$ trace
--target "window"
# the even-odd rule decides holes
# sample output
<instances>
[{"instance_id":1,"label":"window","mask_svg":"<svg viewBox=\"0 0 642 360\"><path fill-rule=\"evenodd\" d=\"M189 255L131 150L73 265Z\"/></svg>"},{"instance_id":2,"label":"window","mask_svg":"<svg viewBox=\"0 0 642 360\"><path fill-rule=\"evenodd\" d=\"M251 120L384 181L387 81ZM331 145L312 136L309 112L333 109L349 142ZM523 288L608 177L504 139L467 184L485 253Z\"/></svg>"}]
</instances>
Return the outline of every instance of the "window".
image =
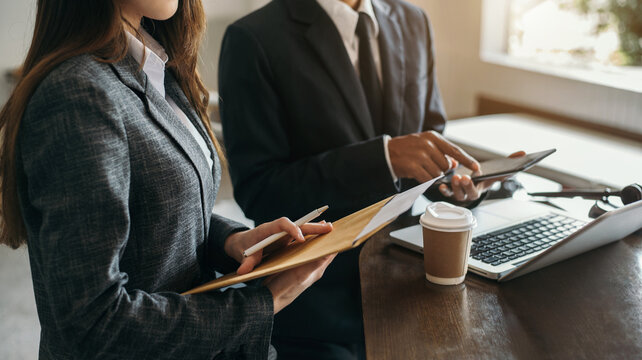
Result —
<instances>
[{"instance_id":1,"label":"window","mask_svg":"<svg viewBox=\"0 0 642 360\"><path fill-rule=\"evenodd\" d=\"M642 0L486 0L484 4L484 16L482 46L482 59L488 61L581 80L642 93Z\"/></svg>"},{"instance_id":2,"label":"window","mask_svg":"<svg viewBox=\"0 0 642 360\"><path fill-rule=\"evenodd\" d=\"M613 66L642 66L642 0L542 0L538 1L528 0L514 0L510 2L508 45L508 54L519 58L532 59L542 63L590 68L599 70Z\"/></svg>"}]
</instances>

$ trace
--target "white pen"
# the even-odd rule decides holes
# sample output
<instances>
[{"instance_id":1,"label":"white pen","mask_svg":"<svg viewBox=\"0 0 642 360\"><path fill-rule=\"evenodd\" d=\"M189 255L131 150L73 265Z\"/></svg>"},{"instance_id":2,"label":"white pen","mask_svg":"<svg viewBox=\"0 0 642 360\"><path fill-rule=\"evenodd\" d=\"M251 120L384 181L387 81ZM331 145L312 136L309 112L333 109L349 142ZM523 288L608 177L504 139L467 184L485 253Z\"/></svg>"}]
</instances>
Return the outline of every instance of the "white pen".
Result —
<instances>
[{"instance_id":1,"label":"white pen","mask_svg":"<svg viewBox=\"0 0 642 360\"><path fill-rule=\"evenodd\" d=\"M281 232L272 235L268 237L247 249L243 253L244 257L249 257L258 251L264 248L280 239L288 233L285 232ZM326 205L320 208L314 210L308 214L293 223L299 227L310 221L314 219L320 215L330 207Z\"/></svg>"}]
</instances>

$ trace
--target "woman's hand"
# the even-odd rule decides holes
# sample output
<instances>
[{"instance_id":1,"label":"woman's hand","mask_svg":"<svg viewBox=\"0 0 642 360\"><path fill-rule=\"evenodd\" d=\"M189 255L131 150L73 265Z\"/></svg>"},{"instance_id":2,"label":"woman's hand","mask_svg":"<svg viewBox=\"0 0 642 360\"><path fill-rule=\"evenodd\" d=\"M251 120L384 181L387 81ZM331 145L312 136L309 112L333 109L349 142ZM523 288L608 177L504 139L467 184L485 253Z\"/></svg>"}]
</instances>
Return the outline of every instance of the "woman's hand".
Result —
<instances>
[{"instance_id":1,"label":"woman's hand","mask_svg":"<svg viewBox=\"0 0 642 360\"><path fill-rule=\"evenodd\" d=\"M301 242L306 241L304 235L329 233L332 229L332 224L324 221L317 223L308 223L299 227L287 218L284 217L277 220L260 225L253 229L232 234L226 240L224 246L224 250L228 256L230 256L241 264L237 271L239 275L248 273L254 269L254 267L260 263L263 255L263 249L246 258L243 254L243 251L273 234L285 231L288 234L285 241L290 241L293 239L297 242Z\"/></svg>"},{"instance_id":2,"label":"woman's hand","mask_svg":"<svg viewBox=\"0 0 642 360\"><path fill-rule=\"evenodd\" d=\"M479 182L477 185L471 180L471 176L466 175L462 176L456 174L452 176L451 183L451 187L445 184L441 184L439 187L440 192L447 197L451 197L460 202L477 200L481 195L484 192L489 188L497 181L504 181L509 176L498 179L491 179ZM507 156L510 158L515 158L525 156L525 151L519 151ZM472 177L482 175L481 171L479 170L473 172Z\"/></svg>"},{"instance_id":3,"label":"woman's hand","mask_svg":"<svg viewBox=\"0 0 642 360\"><path fill-rule=\"evenodd\" d=\"M317 223L308 223L299 227L285 217L268 223L263 224L253 229L232 234L226 239L224 247L225 252L241 264L236 274L244 274L250 272L262 260L263 249L248 257L243 257L243 251L273 234L285 231L288 235L285 240L289 242L293 239L298 242L305 242L305 235L322 234L332 231L332 224L324 221ZM289 304L305 290L320 278L336 254L333 254L295 268L278 273L267 278L263 283L271 291L274 301L274 310L275 314Z\"/></svg>"},{"instance_id":4,"label":"woman's hand","mask_svg":"<svg viewBox=\"0 0 642 360\"><path fill-rule=\"evenodd\" d=\"M295 268L278 273L267 278L263 283L272 293L274 301L274 315L288 305L316 281L321 278L325 270L335 257L335 253L309 263L304 264Z\"/></svg>"}]
</instances>

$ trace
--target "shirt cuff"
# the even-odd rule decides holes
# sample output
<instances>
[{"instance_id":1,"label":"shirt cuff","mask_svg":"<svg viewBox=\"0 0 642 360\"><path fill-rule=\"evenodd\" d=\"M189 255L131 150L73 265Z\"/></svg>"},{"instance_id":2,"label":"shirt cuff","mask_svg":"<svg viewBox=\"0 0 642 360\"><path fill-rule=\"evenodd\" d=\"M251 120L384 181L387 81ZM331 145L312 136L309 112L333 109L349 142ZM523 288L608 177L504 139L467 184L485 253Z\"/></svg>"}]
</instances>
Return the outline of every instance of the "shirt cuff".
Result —
<instances>
[{"instance_id":1,"label":"shirt cuff","mask_svg":"<svg viewBox=\"0 0 642 360\"><path fill-rule=\"evenodd\" d=\"M397 182L398 178L394 172L391 162L388 147L388 142L390 141L391 137L390 135L383 135L383 139L384 151L386 162L388 166L393 182Z\"/></svg>"}]
</instances>

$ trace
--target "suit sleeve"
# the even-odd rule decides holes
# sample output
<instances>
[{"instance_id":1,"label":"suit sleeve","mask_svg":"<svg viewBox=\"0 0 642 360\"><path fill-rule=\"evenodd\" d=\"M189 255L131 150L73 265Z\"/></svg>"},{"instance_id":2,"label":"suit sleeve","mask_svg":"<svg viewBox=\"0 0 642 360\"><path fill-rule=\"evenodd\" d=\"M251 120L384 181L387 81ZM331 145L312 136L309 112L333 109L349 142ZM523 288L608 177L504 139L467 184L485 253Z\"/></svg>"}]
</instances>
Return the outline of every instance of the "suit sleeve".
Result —
<instances>
[{"instance_id":1,"label":"suit sleeve","mask_svg":"<svg viewBox=\"0 0 642 360\"><path fill-rule=\"evenodd\" d=\"M225 240L234 233L250 229L244 225L218 215L212 214L210 222L210 228L208 240L208 258L210 267L223 274L227 274L236 271L240 264L225 253L224 248Z\"/></svg>"},{"instance_id":2,"label":"suit sleeve","mask_svg":"<svg viewBox=\"0 0 642 360\"><path fill-rule=\"evenodd\" d=\"M446 114L439 88L435 68L435 54L432 33L432 27L426 15L422 12L426 28L426 43L427 59L428 63L427 76L428 88L426 100L426 113L423 126L423 131L435 130L443 134L446 124Z\"/></svg>"},{"instance_id":3,"label":"suit sleeve","mask_svg":"<svg viewBox=\"0 0 642 360\"><path fill-rule=\"evenodd\" d=\"M219 70L219 90L224 139L237 201L249 217L260 223L281 216L297 217L314 208L328 204L331 208L325 215L327 219L334 219L344 215L352 209L364 206L396 192L385 158L383 136L337 148L311 156L298 158L290 152L289 139L297 135L290 132L287 125L288 117L284 99L278 94L268 58L250 30L235 24L228 28L223 42Z\"/></svg>"},{"instance_id":4,"label":"suit sleeve","mask_svg":"<svg viewBox=\"0 0 642 360\"><path fill-rule=\"evenodd\" d=\"M22 121L19 139L19 162L26 189L21 200L37 213L27 224L34 281L48 296L39 298L39 312L46 312L55 324L42 325L57 330L72 358L167 359L210 359L221 354L236 354L244 358L266 358L268 350L273 316L273 302L269 290L263 287L185 296L170 291L151 293L128 286L129 275L119 270L119 260L127 243L131 219L128 205L130 190L130 167L127 134L121 119L127 116L98 82L89 75L64 74L56 80L45 81L34 95Z\"/></svg>"}]
</instances>

